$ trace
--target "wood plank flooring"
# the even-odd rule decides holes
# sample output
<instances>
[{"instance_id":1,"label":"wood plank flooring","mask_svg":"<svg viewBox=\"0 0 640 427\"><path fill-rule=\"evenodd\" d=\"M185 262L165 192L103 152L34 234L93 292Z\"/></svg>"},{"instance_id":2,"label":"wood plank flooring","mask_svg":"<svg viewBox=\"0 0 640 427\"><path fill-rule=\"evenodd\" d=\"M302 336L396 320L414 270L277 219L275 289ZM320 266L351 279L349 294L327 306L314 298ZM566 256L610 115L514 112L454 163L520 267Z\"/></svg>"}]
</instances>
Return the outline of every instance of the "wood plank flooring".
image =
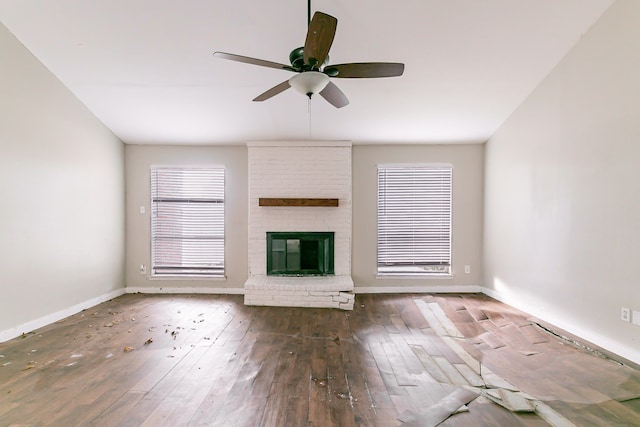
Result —
<instances>
[{"instance_id":1,"label":"wood plank flooring","mask_svg":"<svg viewBox=\"0 0 640 427\"><path fill-rule=\"evenodd\" d=\"M354 311L243 306L241 296L127 294L0 345L0 426L368 426L640 426L640 371L577 347L539 327L528 315L482 295L357 295Z\"/></svg>"}]
</instances>

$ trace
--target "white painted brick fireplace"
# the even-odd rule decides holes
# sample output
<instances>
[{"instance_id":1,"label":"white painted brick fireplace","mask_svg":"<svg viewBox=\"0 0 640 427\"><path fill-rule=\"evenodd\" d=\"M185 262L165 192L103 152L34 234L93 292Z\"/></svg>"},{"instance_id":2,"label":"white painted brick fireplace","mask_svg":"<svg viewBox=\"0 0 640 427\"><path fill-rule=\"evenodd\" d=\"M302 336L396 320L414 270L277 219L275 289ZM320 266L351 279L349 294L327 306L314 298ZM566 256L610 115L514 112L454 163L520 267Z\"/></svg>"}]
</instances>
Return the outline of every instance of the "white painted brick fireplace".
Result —
<instances>
[{"instance_id":1,"label":"white painted brick fireplace","mask_svg":"<svg viewBox=\"0 0 640 427\"><path fill-rule=\"evenodd\" d=\"M249 197L249 276L245 286L245 305L254 305L338 308L352 310L354 305L353 284L351 276L352 195L351 142L287 141L259 141L248 143ZM334 275L324 276L267 276L266 232L334 232ZM316 198L339 199L338 207L282 206L259 206L259 198Z\"/></svg>"}]
</instances>

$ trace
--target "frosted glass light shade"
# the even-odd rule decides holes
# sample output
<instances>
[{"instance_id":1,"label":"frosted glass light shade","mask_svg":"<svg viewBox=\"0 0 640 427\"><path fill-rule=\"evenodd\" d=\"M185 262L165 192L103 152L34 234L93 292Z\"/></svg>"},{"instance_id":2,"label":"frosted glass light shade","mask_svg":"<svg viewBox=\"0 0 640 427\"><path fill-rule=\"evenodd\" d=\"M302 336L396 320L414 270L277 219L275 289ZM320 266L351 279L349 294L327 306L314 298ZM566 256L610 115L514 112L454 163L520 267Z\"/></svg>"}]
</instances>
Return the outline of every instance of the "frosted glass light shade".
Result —
<instances>
[{"instance_id":1,"label":"frosted glass light shade","mask_svg":"<svg viewBox=\"0 0 640 427\"><path fill-rule=\"evenodd\" d=\"M307 71L295 75L289 79L289 84L296 90L301 93L310 97L314 94L318 93L326 87L330 80L328 76L320 72L314 71Z\"/></svg>"}]
</instances>

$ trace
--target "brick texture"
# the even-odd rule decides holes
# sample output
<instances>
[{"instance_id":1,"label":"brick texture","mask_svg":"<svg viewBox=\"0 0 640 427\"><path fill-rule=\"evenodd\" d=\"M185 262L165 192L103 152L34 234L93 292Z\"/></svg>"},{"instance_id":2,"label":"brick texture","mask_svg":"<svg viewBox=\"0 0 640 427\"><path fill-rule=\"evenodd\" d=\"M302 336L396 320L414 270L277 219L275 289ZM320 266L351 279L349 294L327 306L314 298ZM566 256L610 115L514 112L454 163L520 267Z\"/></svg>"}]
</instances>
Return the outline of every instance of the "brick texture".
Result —
<instances>
[{"instance_id":1,"label":"brick texture","mask_svg":"<svg viewBox=\"0 0 640 427\"><path fill-rule=\"evenodd\" d=\"M250 144L248 152L249 170L249 278L245 286L245 303L249 305L280 305L310 307L325 307L347 309L353 309L353 295L348 293L354 289L351 277L352 185L351 144L326 145L303 142L282 144ZM334 266L335 276L321 277L297 277L292 281L287 278L266 276L266 233L279 231L300 232L334 231ZM262 198L339 198L339 207L260 207L257 200Z\"/></svg>"}]
</instances>

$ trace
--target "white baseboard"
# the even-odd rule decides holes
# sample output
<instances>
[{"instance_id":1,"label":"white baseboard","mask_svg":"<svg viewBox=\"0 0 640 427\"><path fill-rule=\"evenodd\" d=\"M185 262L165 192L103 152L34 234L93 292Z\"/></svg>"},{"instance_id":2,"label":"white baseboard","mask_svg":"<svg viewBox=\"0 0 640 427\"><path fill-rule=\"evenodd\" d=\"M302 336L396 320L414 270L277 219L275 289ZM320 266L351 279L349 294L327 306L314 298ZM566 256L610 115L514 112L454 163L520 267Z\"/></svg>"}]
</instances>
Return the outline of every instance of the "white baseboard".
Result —
<instances>
[{"instance_id":1,"label":"white baseboard","mask_svg":"<svg viewBox=\"0 0 640 427\"><path fill-rule=\"evenodd\" d=\"M122 288L85 301L70 307L42 317L3 331L0 331L0 343L17 337L23 334L48 325L84 310L104 302L122 295L125 293L125 289Z\"/></svg>"},{"instance_id":2,"label":"white baseboard","mask_svg":"<svg viewBox=\"0 0 640 427\"><path fill-rule=\"evenodd\" d=\"M636 364L640 365L640 351L636 348L632 348L611 339L607 337L579 327L575 323L554 314L547 312L516 298L510 298L492 289L486 288L482 288L483 293L495 299L527 313L545 322L555 326L606 350Z\"/></svg>"},{"instance_id":3,"label":"white baseboard","mask_svg":"<svg viewBox=\"0 0 640 427\"><path fill-rule=\"evenodd\" d=\"M482 293L482 287L469 285L470 286L404 286L400 287L396 286L389 286L385 287L375 286L354 286L354 293L359 294L379 294L402 293Z\"/></svg>"},{"instance_id":4,"label":"white baseboard","mask_svg":"<svg viewBox=\"0 0 640 427\"><path fill-rule=\"evenodd\" d=\"M244 287L240 288L199 287L164 287L126 287L125 292L129 294L135 293L156 294L225 294L244 295L245 292Z\"/></svg>"}]
</instances>

